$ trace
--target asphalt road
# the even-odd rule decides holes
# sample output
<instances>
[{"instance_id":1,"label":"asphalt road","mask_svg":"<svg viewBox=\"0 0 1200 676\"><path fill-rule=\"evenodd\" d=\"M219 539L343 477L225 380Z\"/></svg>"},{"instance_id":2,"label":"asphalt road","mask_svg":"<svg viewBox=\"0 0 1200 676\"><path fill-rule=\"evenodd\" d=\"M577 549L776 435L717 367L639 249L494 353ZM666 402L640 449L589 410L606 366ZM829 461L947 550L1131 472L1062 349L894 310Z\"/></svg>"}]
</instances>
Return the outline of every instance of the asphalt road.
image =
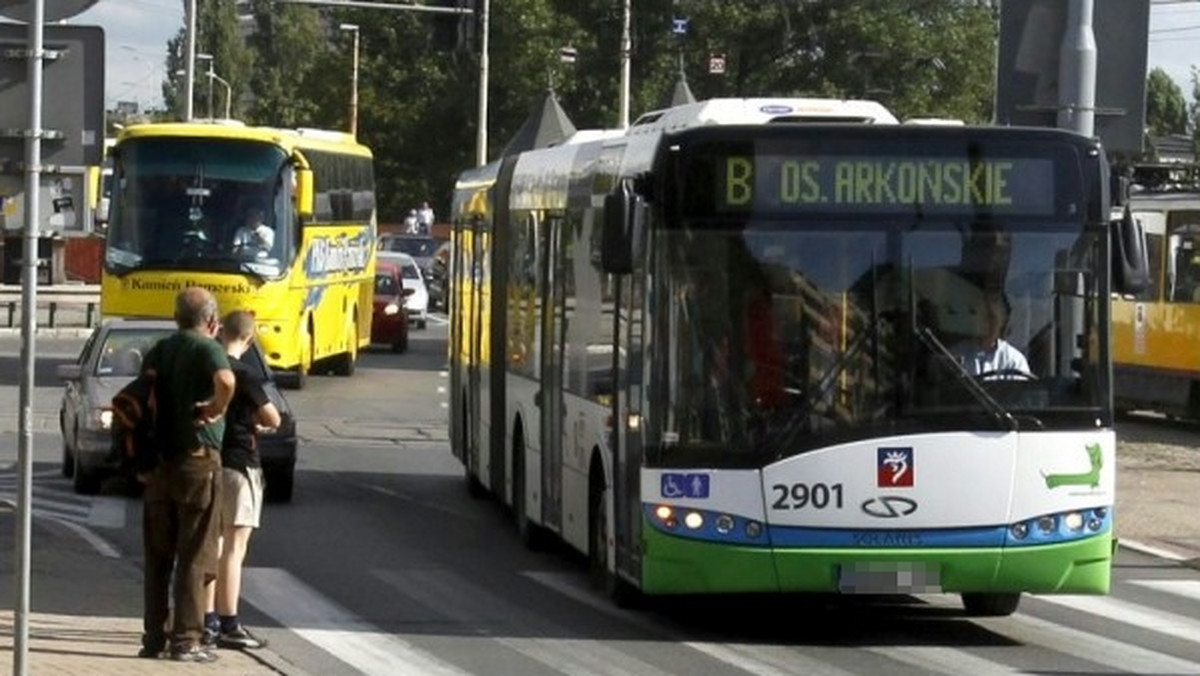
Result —
<instances>
[{"instance_id":1,"label":"asphalt road","mask_svg":"<svg viewBox=\"0 0 1200 676\"><path fill-rule=\"evenodd\" d=\"M297 415L302 436L294 501L267 505L263 527L251 542L242 616L296 674L539 676L789 674L1200 674L1200 572L1127 551L1120 554L1111 596L1025 598L1019 613L1007 619L967 620L956 597L928 596L865 600L816 598L677 600L640 611L620 611L586 585L582 561L559 550L532 552L521 548L506 516L494 503L468 498L459 463L450 455L445 426L445 325L435 319L426 331L413 331L409 353L372 352L364 356L354 377L315 376L304 391L284 391ZM60 390L53 368L77 352L83 339L39 340L34 409L35 510L79 522L127 557L139 556L140 504L120 497L76 497L58 472L59 438L55 424ZM0 411L13 411L0 417L0 494L11 493L17 429L17 341L0 339Z\"/></svg>"}]
</instances>

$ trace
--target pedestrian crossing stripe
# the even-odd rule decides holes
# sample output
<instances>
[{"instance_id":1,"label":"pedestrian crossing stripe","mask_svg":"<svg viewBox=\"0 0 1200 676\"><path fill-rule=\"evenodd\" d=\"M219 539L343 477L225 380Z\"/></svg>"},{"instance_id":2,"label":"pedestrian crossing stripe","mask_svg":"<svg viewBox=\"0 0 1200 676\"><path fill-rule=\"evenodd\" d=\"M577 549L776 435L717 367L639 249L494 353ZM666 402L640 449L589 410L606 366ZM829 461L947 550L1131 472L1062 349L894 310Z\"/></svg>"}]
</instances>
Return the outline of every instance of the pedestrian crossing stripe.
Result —
<instances>
[{"instance_id":1,"label":"pedestrian crossing stripe","mask_svg":"<svg viewBox=\"0 0 1200 676\"><path fill-rule=\"evenodd\" d=\"M1187 598L1196 601L1200 601L1200 580L1164 579L1156 579L1152 580L1135 580L1128 582L1131 584L1170 594Z\"/></svg>"},{"instance_id":2,"label":"pedestrian crossing stripe","mask_svg":"<svg viewBox=\"0 0 1200 676\"><path fill-rule=\"evenodd\" d=\"M243 571L242 596L247 602L306 640L368 676L469 676L469 674L391 634L379 630L328 599L285 570L277 568L248 568Z\"/></svg>"},{"instance_id":3,"label":"pedestrian crossing stripe","mask_svg":"<svg viewBox=\"0 0 1200 676\"><path fill-rule=\"evenodd\" d=\"M1140 606L1114 597L1065 595L1059 596L1039 596L1039 600L1122 623L1189 641L1200 640L1200 621L1164 611L1147 611Z\"/></svg>"},{"instance_id":4,"label":"pedestrian crossing stripe","mask_svg":"<svg viewBox=\"0 0 1200 676\"><path fill-rule=\"evenodd\" d=\"M524 671L549 671L577 676L610 676L617 673L653 676L681 673L688 658L676 655L670 663L656 663L648 652L633 654L605 641L564 635L554 620L515 604L483 585L444 568L372 569L368 575L405 598L397 621L405 625L457 624L502 648L509 657L473 650L455 652L454 664L438 656L426 645L437 640L425 636L419 645L407 636L386 632L356 616L282 569L250 568L244 572L243 599L307 641L365 674L458 676L489 672L466 662L486 660L489 667L512 666L506 673L520 673L522 658L540 666L524 663ZM1030 615L1044 601L1111 621L1132 624L1145 630L1193 645L1200 634L1200 620L1109 597L1045 596L1031 597L1024 610L1005 618L963 618L1006 642L1062 656L1056 662L1082 674L1102 669L1134 674L1200 673L1200 662ZM572 572L524 571L523 578L637 627L644 641L673 641L694 650L692 660L711 660L742 672L763 676L850 676L857 672L819 658L795 646L692 641L652 615L618 608L588 585L585 576ZM925 672L952 675L1005 676L1027 672L994 659L1004 650L976 646L962 647L888 641L886 645L863 645L857 667L865 658L892 672L913 666ZM1134 580L1128 582L1190 599L1200 592L1200 580ZM962 609L955 595L921 595L916 598L935 609Z\"/></svg>"}]
</instances>

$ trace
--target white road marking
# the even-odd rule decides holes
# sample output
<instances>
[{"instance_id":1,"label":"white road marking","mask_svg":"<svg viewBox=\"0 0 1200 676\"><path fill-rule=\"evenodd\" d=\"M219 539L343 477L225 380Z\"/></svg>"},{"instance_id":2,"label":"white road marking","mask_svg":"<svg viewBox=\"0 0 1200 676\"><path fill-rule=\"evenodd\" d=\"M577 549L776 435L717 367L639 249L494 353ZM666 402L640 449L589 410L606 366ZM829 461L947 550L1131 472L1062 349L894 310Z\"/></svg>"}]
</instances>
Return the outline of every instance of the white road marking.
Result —
<instances>
[{"instance_id":1,"label":"white road marking","mask_svg":"<svg viewBox=\"0 0 1200 676\"><path fill-rule=\"evenodd\" d=\"M278 568L247 568L243 574L243 599L274 619L294 633L368 676L470 676L468 673L394 635L382 631L339 606L286 571Z\"/></svg>"},{"instance_id":2,"label":"white road marking","mask_svg":"<svg viewBox=\"0 0 1200 676\"><path fill-rule=\"evenodd\" d=\"M970 674L974 676L1009 676L1026 672L976 656L962 650L938 646L912 646L897 645L884 647L871 647L866 650L889 659L896 660L923 669L932 670L951 675Z\"/></svg>"},{"instance_id":3,"label":"white road marking","mask_svg":"<svg viewBox=\"0 0 1200 676\"><path fill-rule=\"evenodd\" d=\"M483 587L450 572L439 570L415 569L397 570L380 568L371 574L426 608L433 609L440 618L446 618L464 625L477 625L489 618L505 618L505 624L516 626L519 634L554 634L556 626L529 611L525 611L500 598ZM557 638L529 638L498 635L490 637L493 641L525 657L570 676L672 676L669 673L597 640Z\"/></svg>"},{"instance_id":4,"label":"white road marking","mask_svg":"<svg viewBox=\"0 0 1200 676\"><path fill-rule=\"evenodd\" d=\"M1145 580L1131 580L1129 583L1193 600L1200 601L1200 580L1174 579L1147 579Z\"/></svg>"},{"instance_id":5,"label":"white road marking","mask_svg":"<svg viewBox=\"0 0 1200 676\"><path fill-rule=\"evenodd\" d=\"M1200 640L1200 620L1190 618L1163 611L1152 611L1143 606L1112 597L1098 596L1049 595L1038 597L1039 600L1115 621L1189 641Z\"/></svg>"}]
</instances>

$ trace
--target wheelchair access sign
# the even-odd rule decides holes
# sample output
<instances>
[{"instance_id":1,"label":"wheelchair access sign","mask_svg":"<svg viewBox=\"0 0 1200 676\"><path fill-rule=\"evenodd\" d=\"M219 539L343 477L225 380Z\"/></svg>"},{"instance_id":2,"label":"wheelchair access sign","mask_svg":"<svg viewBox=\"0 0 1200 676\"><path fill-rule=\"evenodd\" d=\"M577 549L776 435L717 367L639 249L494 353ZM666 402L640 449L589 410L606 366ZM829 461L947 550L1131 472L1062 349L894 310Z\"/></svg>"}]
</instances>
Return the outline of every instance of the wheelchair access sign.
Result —
<instances>
[{"instance_id":1,"label":"wheelchair access sign","mask_svg":"<svg viewBox=\"0 0 1200 676\"><path fill-rule=\"evenodd\" d=\"M710 475L703 473L665 473L660 476L660 491L661 497L670 499L675 498L704 499L710 496Z\"/></svg>"}]
</instances>

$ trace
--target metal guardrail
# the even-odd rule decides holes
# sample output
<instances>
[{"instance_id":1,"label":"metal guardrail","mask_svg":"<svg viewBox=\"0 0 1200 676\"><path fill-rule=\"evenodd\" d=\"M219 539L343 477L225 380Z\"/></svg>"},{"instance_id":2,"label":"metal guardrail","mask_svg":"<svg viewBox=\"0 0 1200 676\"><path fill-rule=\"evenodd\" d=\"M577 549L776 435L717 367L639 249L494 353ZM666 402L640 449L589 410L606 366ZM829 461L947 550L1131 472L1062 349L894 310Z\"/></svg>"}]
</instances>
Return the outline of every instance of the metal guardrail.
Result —
<instances>
[{"instance_id":1,"label":"metal guardrail","mask_svg":"<svg viewBox=\"0 0 1200 676\"><path fill-rule=\"evenodd\" d=\"M98 316L100 296L100 285L67 284L65 285L42 285L37 288L36 299L37 310L46 309L48 313L46 326L57 329L60 312L69 310L83 311L85 327L94 327ZM4 309L7 322L6 326L11 328L17 325L18 310L22 307L21 287L16 285L0 285L0 308Z\"/></svg>"}]
</instances>

